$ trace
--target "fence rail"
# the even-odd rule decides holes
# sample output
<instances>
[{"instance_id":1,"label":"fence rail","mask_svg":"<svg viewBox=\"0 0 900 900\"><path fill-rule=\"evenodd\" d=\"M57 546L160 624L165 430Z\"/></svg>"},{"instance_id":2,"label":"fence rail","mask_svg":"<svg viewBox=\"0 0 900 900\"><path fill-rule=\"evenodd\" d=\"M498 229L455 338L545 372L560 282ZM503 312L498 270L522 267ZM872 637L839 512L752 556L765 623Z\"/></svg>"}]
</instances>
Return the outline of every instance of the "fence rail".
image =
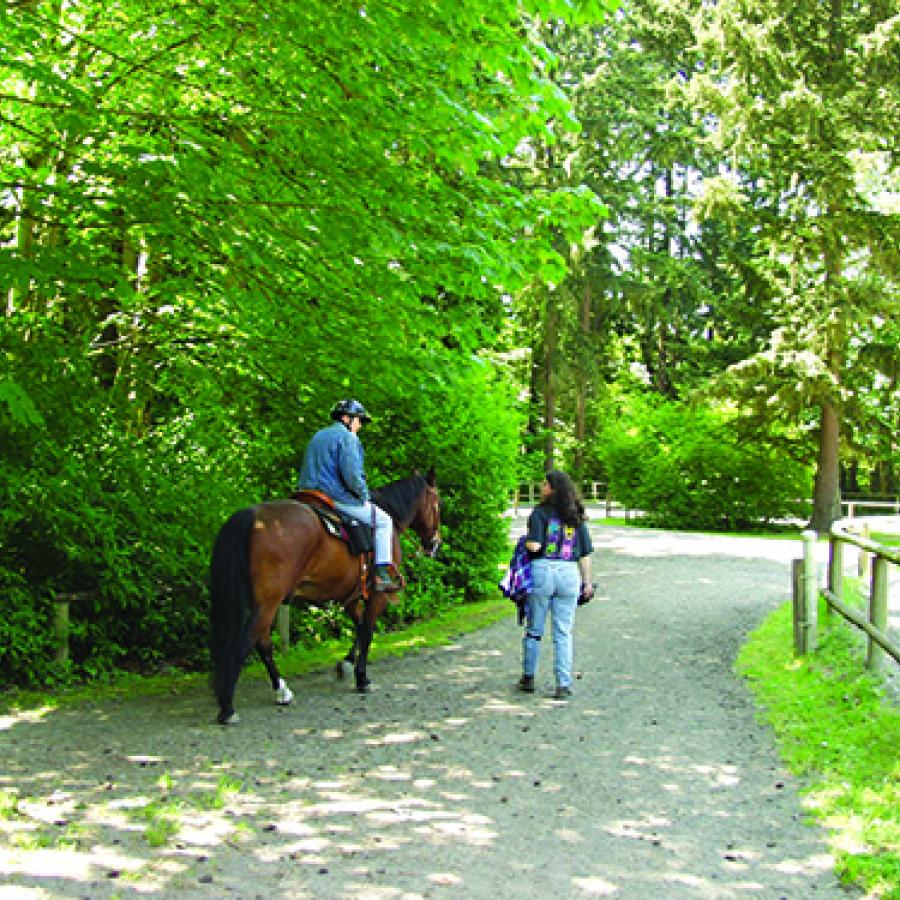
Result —
<instances>
[{"instance_id":1,"label":"fence rail","mask_svg":"<svg viewBox=\"0 0 900 900\"><path fill-rule=\"evenodd\" d=\"M527 482L519 485L512 500L515 506L526 504L532 505L539 501L540 495L541 482ZM610 502L606 483L598 481L589 481L578 484L583 498L589 500Z\"/></svg>"},{"instance_id":2,"label":"fence rail","mask_svg":"<svg viewBox=\"0 0 900 900\"><path fill-rule=\"evenodd\" d=\"M863 515L900 515L900 498L892 500L881 500L851 499L847 498L841 501L842 511L847 518L856 518Z\"/></svg>"},{"instance_id":3,"label":"fence rail","mask_svg":"<svg viewBox=\"0 0 900 900\"><path fill-rule=\"evenodd\" d=\"M900 646L887 634L889 565L900 565L900 552L877 543L864 536L850 532L847 519L834 523L830 533L827 586L822 592L827 604L826 609L835 611L866 634L868 639L866 667L873 670L881 667L886 652L900 665ZM801 582L795 580L794 605L795 646L799 654L814 651L816 647L816 629L817 597L815 553L815 532L808 531L803 533L804 543L804 558L800 568ZM862 553L871 555L871 571L868 598L868 607L865 612L850 606L844 600L844 548L848 544L857 547ZM865 566L860 566L861 575Z\"/></svg>"},{"instance_id":4,"label":"fence rail","mask_svg":"<svg viewBox=\"0 0 900 900\"><path fill-rule=\"evenodd\" d=\"M841 500L841 510L844 517L852 519L868 515L900 515L900 496L878 495L870 498L860 495L849 495ZM584 499L607 504L607 516L613 508L622 508L609 494L607 483L602 481L586 481L579 484L580 491ZM525 482L518 486L512 499L513 506L534 505L540 498L540 482Z\"/></svg>"}]
</instances>

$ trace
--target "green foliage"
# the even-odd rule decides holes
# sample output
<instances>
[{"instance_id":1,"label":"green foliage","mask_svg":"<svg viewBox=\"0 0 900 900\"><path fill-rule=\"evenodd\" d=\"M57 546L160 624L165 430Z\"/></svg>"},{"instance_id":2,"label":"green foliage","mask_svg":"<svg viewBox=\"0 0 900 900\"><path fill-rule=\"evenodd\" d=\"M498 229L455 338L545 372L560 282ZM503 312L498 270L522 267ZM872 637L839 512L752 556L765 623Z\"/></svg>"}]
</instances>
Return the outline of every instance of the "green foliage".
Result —
<instances>
[{"instance_id":1,"label":"green foliage","mask_svg":"<svg viewBox=\"0 0 900 900\"><path fill-rule=\"evenodd\" d=\"M0 627L0 684L44 683L175 663L204 666L209 548L221 523L236 508L290 493L303 447L339 396L358 395L377 416L364 441L373 486L435 464L444 501L445 551L438 564L409 555L410 592L395 616L405 621L493 589L494 566L506 533L499 517L511 487L520 424L515 404L477 352L497 339L508 294L542 272L562 271L555 235L577 235L596 220L600 203L582 186L526 192L497 176L503 159L517 147L576 127L568 101L549 76L555 61L535 28L536 17L600 17L601 3L398 3L361 10L318 0L273 6L261 29L258 9L242 4L213 9L125 1L114 7L91 1L76 4L27 3L0 10L0 173L2 177L0 374L0 591L15 605ZM48 631L52 597L72 591L71 665L55 667ZM312 613L295 627L305 640L322 640L344 627L327 615Z\"/></svg>"},{"instance_id":2,"label":"green foliage","mask_svg":"<svg viewBox=\"0 0 900 900\"><path fill-rule=\"evenodd\" d=\"M779 451L774 439L756 434L751 442L742 436L738 416L725 410L701 408L664 401L653 402L639 397L626 397L617 410L609 409L595 450L606 470L611 495L624 505L645 511L647 523L662 526L713 530L755 527L780 518L803 515L804 505L801 499L808 496L809 478L807 470Z\"/></svg>"},{"instance_id":3,"label":"green foliage","mask_svg":"<svg viewBox=\"0 0 900 900\"><path fill-rule=\"evenodd\" d=\"M746 676L777 737L786 762L807 781L807 804L830 832L841 880L866 888L869 896L900 897L900 762L896 751L900 743L900 713L886 701L879 680L866 672L858 644L849 627L840 619L822 633L817 654L795 660L792 650L791 608L789 603L774 613L750 637L738 658L737 670Z\"/></svg>"},{"instance_id":4,"label":"green foliage","mask_svg":"<svg viewBox=\"0 0 900 900\"><path fill-rule=\"evenodd\" d=\"M158 801L153 801L141 808L140 816L144 821L144 837L148 845L152 847L160 847L165 845L171 837L177 834L180 826L180 809L177 803Z\"/></svg>"},{"instance_id":5,"label":"green foliage","mask_svg":"<svg viewBox=\"0 0 900 900\"><path fill-rule=\"evenodd\" d=\"M18 798L15 794L5 790L0 792L0 819L6 820L11 819L15 816L17 810Z\"/></svg>"}]
</instances>

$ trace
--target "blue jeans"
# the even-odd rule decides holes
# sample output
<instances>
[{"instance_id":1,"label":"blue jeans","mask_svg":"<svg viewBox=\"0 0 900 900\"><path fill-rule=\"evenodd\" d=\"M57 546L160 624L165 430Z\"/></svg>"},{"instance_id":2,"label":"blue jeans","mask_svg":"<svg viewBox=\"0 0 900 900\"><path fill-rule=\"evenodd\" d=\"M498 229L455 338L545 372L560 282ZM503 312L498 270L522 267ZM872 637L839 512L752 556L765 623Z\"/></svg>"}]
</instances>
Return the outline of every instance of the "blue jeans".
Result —
<instances>
[{"instance_id":1,"label":"blue jeans","mask_svg":"<svg viewBox=\"0 0 900 900\"><path fill-rule=\"evenodd\" d=\"M571 687L573 658L573 624L580 584L580 575L577 562L539 558L532 562L533 589L528 598L526 628L523 640L523 675L535 676L540 650L540 640L544 633L546 619L549 611L552 618L552 636L554 651L554 672L557 687Z\"/></svg>"},{"instance_id":2,"label":"blue jeans","mask_svg":"<svg viewBox=\"0 0 900 900\"><path fill-rule=\"evenodd\" d=\"M393 563L392 552L393 522L390 516L382 509L369 501L363 504L352 504L334 501L334 505L343 512L368 525L372 526L373 510L375 515L374 528L374 552L376 565Z\"/></svg>"}]
</instances>

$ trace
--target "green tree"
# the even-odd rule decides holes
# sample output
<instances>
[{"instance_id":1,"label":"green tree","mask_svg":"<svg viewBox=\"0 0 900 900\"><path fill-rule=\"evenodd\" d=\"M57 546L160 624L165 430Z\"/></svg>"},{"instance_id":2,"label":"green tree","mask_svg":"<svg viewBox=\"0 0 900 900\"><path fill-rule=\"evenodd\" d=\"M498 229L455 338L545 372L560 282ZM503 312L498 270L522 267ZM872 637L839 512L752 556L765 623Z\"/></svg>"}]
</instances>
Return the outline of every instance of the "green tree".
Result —
<instances>
[{"instance_id":1,"label":"green tree","mask_svg":"<svg viewBox=\"0 0 900 900\"><path fill-rule=\"evenodd\" d=\"M0 436L3 442L0 574L18 612L0 650L2 678L20 678L30 657L34 678L46 674L47 638L26 639L22 623L43 620L53 592L90 591L93 606L80 617L78 662L93 645L95 670L121 661L197 655L205 612L202 582L211 540L224 515L234 507L289 492L301 448L336 397L356 393L382 415L369 445L373 482L407 474L409 466L447 459L495 473L498 489L478 498L465 478L449 473L448 528L470 536L474 549L449 560L442 577L462 597L484 585L503 524L490 514L504 500L508 479L497 469L510 427L506 398L474 355L503 326L503 295L529 281L532 271L557 266L553 230L578 230L596 217L597 200L585 189L526 195L494 176L499 161L554 119L569 120L569 102L545 74L552 56L536 37L539 19L601 15L601 4L534 0L522 7L511 2L340 7L323 2L279 4L263 11L243 1L219 6L26 0L0 11L0 287L4 301L0 339ZM485 441L458 447L463 421L479 422ZM442 416L446 424L425 431L419 424Z\"/></svg>"},{"instance_id":2,"label":"green tree","mask_svg":"<svg viewBox=\"0 0 900 900\"><path fill-rule=\"evenodd\" d=\"M764 281L774 327L768 348L738 370L753 379L752 392L767 406L786 405L800 416L811 408L817 409L817 459L812 526L824 531L839 514L840 436L848 417L849 365L864 360L851 350L876 318L892 319L896 306L896 282L882 276L896 271L900 226L896 215L884 215L860 190L855 153L896 153L897 75L890 62L898 50L893 7L887 3L855 5L836 0L824 15L820 3L794 3L789 7L767 0L748 3L725 2L703 9L707 19L702 45L709 69L694 76L691 95L705 114L716 118L715 144L732 165L729 174L709 186L706 214L729 215L753 195L756 202L746 219L754 228L753 266L758 280Z\"/></svg>"}]
</instances>

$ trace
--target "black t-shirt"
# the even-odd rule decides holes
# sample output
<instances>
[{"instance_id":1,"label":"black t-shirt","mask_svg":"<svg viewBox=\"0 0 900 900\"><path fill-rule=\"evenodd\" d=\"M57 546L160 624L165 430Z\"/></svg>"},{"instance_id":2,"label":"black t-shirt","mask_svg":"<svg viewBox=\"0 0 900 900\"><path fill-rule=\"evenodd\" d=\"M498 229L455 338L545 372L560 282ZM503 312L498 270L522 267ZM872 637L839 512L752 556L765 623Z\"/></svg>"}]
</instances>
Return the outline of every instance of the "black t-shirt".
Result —
<instances>
[{"instance_id":1,"label":"black t-shirt","mask_svg":"<svg viewBox=\"0 0 900 900\"><path fill-rule=\"evenodd\" d=\"M557 548L563 543L571 545L571 560L577 560L593 552L593 547L588 527L584 521L577 526L565 526L560 520L558 513L551 504L541 503L533 509L528 521L528 528L526 540L542 544L540 551L534 552L529 551L532 558L565 558Z\"/></svg>"}]
</instances>

